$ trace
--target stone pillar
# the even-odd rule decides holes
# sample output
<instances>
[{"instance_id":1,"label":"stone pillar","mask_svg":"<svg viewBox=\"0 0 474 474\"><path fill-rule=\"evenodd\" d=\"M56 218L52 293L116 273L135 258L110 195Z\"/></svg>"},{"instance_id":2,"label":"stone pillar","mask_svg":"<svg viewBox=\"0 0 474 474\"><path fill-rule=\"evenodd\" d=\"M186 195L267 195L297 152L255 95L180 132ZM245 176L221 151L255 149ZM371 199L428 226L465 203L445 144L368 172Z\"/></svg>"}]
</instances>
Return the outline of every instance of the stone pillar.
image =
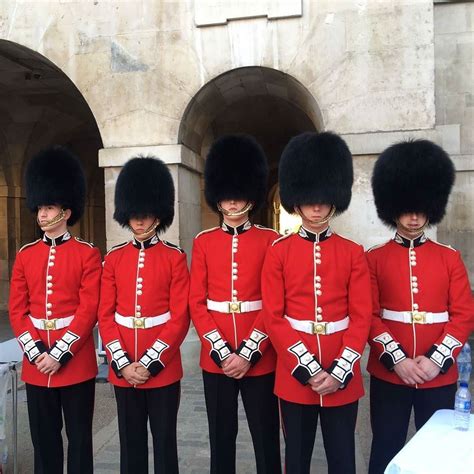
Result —
<instances>
[{"instance_id":1,"label":"stone pillar","mask_svg":"<svg viewBox=\"0 0 474 474\"><path fill-rule=\"evenodd\" d=\"M137 156L154 156L159 158L167 164L173 177L176 192L175 201L175 217L172 225L162 237L167 240L178 245L184 249L190 262L193 238L201 231L201 201L200 178L203 172L204 166L202 158L183 145L159 145L155 146L117 148L103 149L99 151L99 165L104 169L105 177L106 237L108 249L131 238L130 231L122 228L113 220L115 184L119 173L124 164L131 158ZM191 373L199 370L198 364L200 347L199 337L192 326L181 348L182 358L185 371Z\"/></svg>"}]
</instances>

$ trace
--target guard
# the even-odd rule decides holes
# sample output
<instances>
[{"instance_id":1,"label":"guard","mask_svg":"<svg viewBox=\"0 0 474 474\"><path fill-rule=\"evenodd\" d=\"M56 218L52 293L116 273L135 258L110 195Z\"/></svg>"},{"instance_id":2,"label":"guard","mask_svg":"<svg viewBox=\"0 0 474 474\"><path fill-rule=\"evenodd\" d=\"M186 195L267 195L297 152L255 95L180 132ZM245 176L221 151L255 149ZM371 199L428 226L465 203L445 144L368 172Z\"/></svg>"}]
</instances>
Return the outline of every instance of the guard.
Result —
<instances>
[{"instance_id":1,"label":"guard","mask_svg":"<svg viewBox=\"0 0 474 474\"><path fill-rule=\"evenodd\" d=\"M355 444L354 435L359 399L364 393L359 363L368 335L371 311L369 272L363 249L360 245L335 233L329 226L330 218L346 210L350 203L353 178L352 157L346 143L337 135L327 132L318 134L309 132L293 137L284 150L279 165L280 195L282 204L288 213L298 213L302 219L302 225L297 233L285 236L274 242L267 254L262 273L262 289L265 324L277 354L275 394L279 397L283 429L286 444L285 463L286 474L309 474L318 418L320 417L329 474L355 474Z\"/></svg>"},{"instance_id":2,"label":"guard","mask_svg":"<svg viewBox=\"0 0 474 474\"><path fill-rule=\"evenodd\" d=\"M190 309L193 322L202 342L200 362L203 374L211 450L211 474L231 474L236 472L236 440L238 429L238 395L240 391L253 441L258 474L276 474L281 472L279 441L279 420L277 400L273 394L275 358L261 315L262 303L260 277L266 250L279 235L274 231L251 223L249 217L261 206L265 199L268 173L266 158L261 148L252 137L241 135L230 135L219 138L212 146L207 158L205 170L205 195L208 205L223 218L221 226L201 232L194 240L191 270Z\"/></svg>"},{"instance_id":3,"label":"guard","mask_svg":"<svg viewBox=\"0 0 474 474\"><path fill-rule=\"evenodd\" d=\"M415 140L396 144L386 149L377 160L371 179L376 208L381 221L396 231L393 239L369 250L367 255L371 274L373 301L373 317L369 340L371 348L367 370L371 373L370 404L373 437L369 470L371 474L383 473L387 465L405 443L411 412L414 408L416 429L420 428L437 409L453 409L457 378L456 357L474 327L474 311L468 277L459 252L448 246L427 238L423 230L428 226L438 224L444 216L448 199L455 177L454 166L444 149L426 140Z\"/></svg>"},{"instance_id":4,"label":"guard","mask_svg":"<svg viewBox=\"0 0 474 474\"><path fill-rule=\"evenodd\" d=\"M68 441L67 473L93 473L92 425L97 364L92 330L96 323L101 271L101 253L91 244L71 235L67 228L77 223L83 213L86 193L85 177L79 160L63 147L55 146L39 153L28 163L26 173L26 205L36 215L38 224L44 233L42 238L21 248L14 263L10 291L9 311L12 328L25 354L22 369L22 375L26 388L30 429L34 450L34 469L37 474L59 474L63 472L64 457L62 436L63 414Z\"/></svg>"},{"instance_id":5,"label":"guard","mask_svg":"<svg viewBox=\"0 0 474 474\"><path fill-rule=\"evenodd\" d=\"M174 215L174 187L171 175L166 165L156 158L136 157L127 162L121 171L116 183L114 219L122 226L131 229L133 239L113 247L105 257L99 311L99 329L110 360L109 380L114 386L117 405L120 443L120 474L148 474L148 437L147 422L149 421L153 439L154 473L178 474L176 427L180 393L180 380L183 374L180 352L180 346L189 328L189 319L187 301L189 289L189 276L184 251L159 237L172 223Z\"/></svg>"}]
</instances>

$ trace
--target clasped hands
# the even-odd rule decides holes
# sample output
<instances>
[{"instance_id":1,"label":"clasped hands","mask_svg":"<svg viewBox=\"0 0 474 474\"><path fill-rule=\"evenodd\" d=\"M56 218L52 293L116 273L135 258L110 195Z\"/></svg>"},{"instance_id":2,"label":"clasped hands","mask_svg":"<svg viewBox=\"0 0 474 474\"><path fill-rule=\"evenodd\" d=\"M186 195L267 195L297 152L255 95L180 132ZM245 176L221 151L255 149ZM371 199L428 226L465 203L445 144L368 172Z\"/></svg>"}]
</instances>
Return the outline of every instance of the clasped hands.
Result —
<instances>
[{"instance_id":1,"label":"clasped hands","mask_svg":"<svg viewBox=\"0 0 474 474\"><path fill-rule=\"evenodd\" d=\"M407 358L398 363L394 366L394 370L404 383L408 385L421 384L433 380L440 372L440 368L426 356L420 355L413 359Z\"/></svg>"},{"instance_id":2,"label":"clasped hands","mask_svg":"<svg viewBox=\"0 0 474 474\"><path fill-rule=\"evenodd\" d=\"M336 379L327 372L323 370L317 374L311 377L308 381L308 383L313 391L317 392L320 395L327 395L337 391L340 387L342 385L341 382Z\"/></svg>"},{"instance_id":3,"label":"clasped hands","mask_svg":"<svg viewBox=\"0 0 474 474\"><path fill-rule=\"evenodd\" d=\"M146 382L149 378L151 374L145 367L138 362L133 362L125 367L120 371L122 375L129 384L135 386L140 385Z\"/></svg>"},{"instance_id":4,"label":"clasped hands","mask_svg":"<svg viewBox=\"0 0 474 474\"><path fill-rule=\"evenodd\" d=\"M250 362L249 362L235 353L233 353L221 363L221 367L225 375L236 379L240 379L245 376L250 367Z\"/></svg>"}]
</instances>

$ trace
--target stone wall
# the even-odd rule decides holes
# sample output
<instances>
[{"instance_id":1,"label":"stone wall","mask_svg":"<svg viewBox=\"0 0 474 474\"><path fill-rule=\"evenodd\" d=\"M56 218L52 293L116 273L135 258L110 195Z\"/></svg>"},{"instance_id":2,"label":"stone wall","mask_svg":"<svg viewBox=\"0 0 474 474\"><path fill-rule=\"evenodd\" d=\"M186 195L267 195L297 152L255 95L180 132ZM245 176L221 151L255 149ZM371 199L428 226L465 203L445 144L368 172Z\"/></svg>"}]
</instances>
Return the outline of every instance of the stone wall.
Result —
<instances>
[{"instance_id":1,"label":"stone wall","mask_svg":"<svg viewBox=\"0 0 474 474\"><path fill-rule=\"evenodd\" d=\"M444 220L438 227L438 237L441 242L445 242L460 250L469 272L471 284L474 287L474 67L474 2L462 2L452 4L442 3L436 4L434 9L435 43L435 85L436 107L436 127L442 135L442 143L450 153L456 165L456 182L449 202L447 214Z\"/></svg>"}]
</instances>

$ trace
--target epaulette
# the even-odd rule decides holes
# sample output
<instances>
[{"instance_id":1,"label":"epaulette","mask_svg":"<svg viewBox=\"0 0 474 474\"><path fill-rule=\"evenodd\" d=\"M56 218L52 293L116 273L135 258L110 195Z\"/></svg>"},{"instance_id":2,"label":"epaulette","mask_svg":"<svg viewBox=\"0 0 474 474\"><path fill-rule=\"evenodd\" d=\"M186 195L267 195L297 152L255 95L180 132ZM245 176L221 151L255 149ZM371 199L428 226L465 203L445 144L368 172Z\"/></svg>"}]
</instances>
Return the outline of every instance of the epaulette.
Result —
<instances>
[{"instance_id":1,"label":"epaulette","mask_svg":"<svg viewBox=\"0 0 474 474\"><path fill-rule=\"evenodd\" d=\"M438 245L449 249L455 252L457 252L457 250L451 246L447 244L444 244L434 240L430 239L429 239L431 242Z\"/></svg>"},{"instance_id":2,"label":"epaulette","mask_svg":"<svg viewBox=\"0 0 474 474\"><path fill-rule=\"evenodd\" d=\"M391 240L388 241L380 244L375 245L371 247L366 251L367 253L379 248L383 247L388 244Z\"/></svg>"},{"instance_id":3,"label":"epaulette","mask_svg":"<svg viewBox=\"0 0 474 474\"><path fill-rule=\"evenodd\" d=\"M269 231L275 233L276 235L280 235L277 231L271 228L266 227L258 224L254 224L255 227L261 230Z\"/></svg>"},{"instance_id":4,"label":"epaulette","mask_svg":"<svg viewBox=\"0 0 474 474\"><path fill-rule=\"evenodd\" d=\"M95 246L94 244L86 241L78 237L75 237L75 240L80 243L83 244L87 245L91 248L94 248Z\"/></svg>"},{"instance_id":5,"label":"epaulette","mask_svg":"<svg viewBox=\"0 0 474 474\"><path fill-rule=\"evenodd\" d=\"M122 243L121 243L114 246L106 253L106 256L113 252L114 251L119 249L125 246L130 242L127 241Z\"/></svg>"},{"instance_id":6,"label":"epaulette","mask_svg":"<svg viewBox=\"0 0 474 474\"><path fill-rule=\"evenodd\" d=\"M162 243L166 246L172 249L176 250L181 253L185 253L183 252L185 251L178 246L174 244L164 240L162 240Z\"/></svg>"},{"instance_id":7,"label":"epaulette","mask_svg":"<svg viewBox=\"0 0 474 474\"><path fill-rule=\"evenodd\" d=\"M277 239L272 243L272 247L273 246L278 243L286 239L287 238L292 236L296 234L294 233L291 233L284 235Z\"/></svg>"},{"instance_id":8,"label":"epaulette","mask_svg":"<svg viewBox=\"0 0 474 474\"><path fill-rule=\"evenodd\" d=\"M361 244L360 243L353 240L349 238L338 233L335 235L337 235L343 239L351 242L359 246L361 246Z\"/></svg>"},{"instance_id":9,"label":"epaulette","mask_svg":"<svg viewBox=\"0 0 474 474\"><path fill-rule=\"evenodd\" d=\"M202 231L195 236L195 238L197 238L206 233L208 233L217 230L221 228L220 226L216 227L215 227L208 229Z\"/></svg>"},{"instance_id":10,"label":"epaulette","mask_svg":"<svg viewBox=\"0 0 474 474\"><path fill-rule=\"evenodd\" d=\"M37 239L36 241L28 243L22 246L19 250L19 252L20 252L27 248L36 244L41 241L41 239Z\"/></svg>"}]
</instances>

